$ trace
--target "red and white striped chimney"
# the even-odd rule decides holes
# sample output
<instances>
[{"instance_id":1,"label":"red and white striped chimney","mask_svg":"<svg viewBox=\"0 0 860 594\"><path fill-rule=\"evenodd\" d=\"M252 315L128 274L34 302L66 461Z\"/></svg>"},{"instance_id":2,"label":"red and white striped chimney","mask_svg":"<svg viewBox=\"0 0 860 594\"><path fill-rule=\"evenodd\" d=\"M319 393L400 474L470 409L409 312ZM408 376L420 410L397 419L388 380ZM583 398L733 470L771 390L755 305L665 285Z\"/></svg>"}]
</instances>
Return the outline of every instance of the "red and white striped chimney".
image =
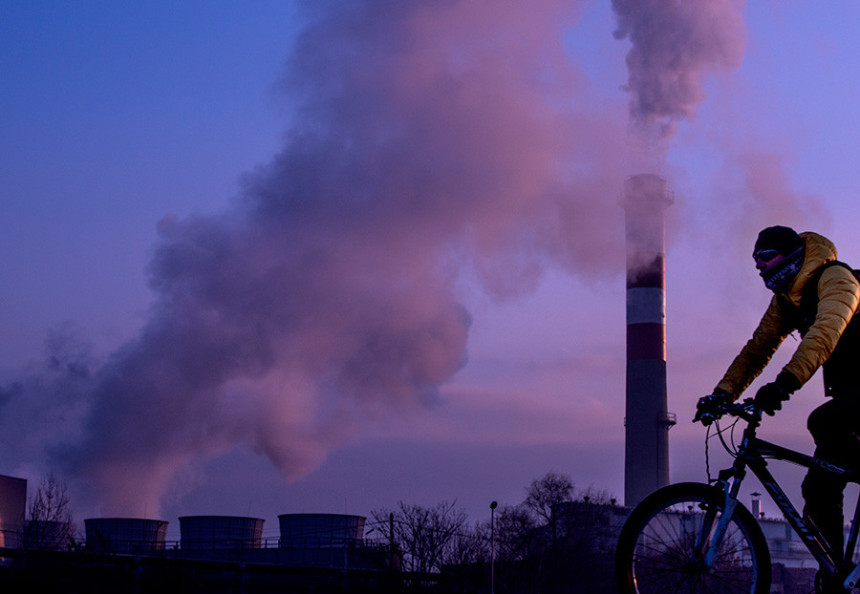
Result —
<instances>
[{"instance_id":1,"label":"red and white striped chimney","mask_svg":"<svg viewBox=\"0 0 860 594\"><path fill-rule=\"evenodd\" d=\"M654 174L639 174L626 179L624 200L627 256L627 347L625 445L625 505L634 506L656 489L669 484L668 432L675 419L667 410L665 300L665 209L672 203L664 179Z\"/></svg>"}]
</instances>

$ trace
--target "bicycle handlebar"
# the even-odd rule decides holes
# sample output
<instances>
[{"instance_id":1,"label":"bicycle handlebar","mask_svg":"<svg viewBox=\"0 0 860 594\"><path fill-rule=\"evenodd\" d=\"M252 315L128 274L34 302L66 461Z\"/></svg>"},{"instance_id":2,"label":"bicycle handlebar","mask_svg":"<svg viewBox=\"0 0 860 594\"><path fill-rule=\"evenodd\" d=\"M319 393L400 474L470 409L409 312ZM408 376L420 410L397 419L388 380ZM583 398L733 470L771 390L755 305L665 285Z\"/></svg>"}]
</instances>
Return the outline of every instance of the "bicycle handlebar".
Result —
<instances>
[{"instance_id":1,"label":"bicycle handlebar","mask_svg":"<svg viewBox=\"0 0 860 594\"><path fill-rule=\"evenodd\" d=\"M692 422L701 422L705 427L720 419L722 416L727 415L738 417L752 423L760 423L762 416L762 410L751 397L740 402L724 403L714 402L712 409L704 412L698 411Z\"/></svg>"}]
</instances>

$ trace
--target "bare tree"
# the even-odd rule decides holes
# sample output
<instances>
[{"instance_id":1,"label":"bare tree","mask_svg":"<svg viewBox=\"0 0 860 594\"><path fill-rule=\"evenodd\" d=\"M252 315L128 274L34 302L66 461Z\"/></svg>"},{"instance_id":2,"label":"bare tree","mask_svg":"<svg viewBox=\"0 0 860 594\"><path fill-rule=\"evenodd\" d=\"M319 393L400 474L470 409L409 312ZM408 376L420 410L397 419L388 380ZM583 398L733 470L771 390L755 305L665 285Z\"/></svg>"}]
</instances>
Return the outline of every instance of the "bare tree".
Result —
<instances>
[{"instance_id":1,"label":"bare tree","mask_svg":"<svg viewBox=\"0 0 860 594\"><path fill-rule=\"evenodd\" d=\"M572 500L574 487L573 483L568 476L553 472L549 472L541 478L533 480L526 491L527 495L523 505L531 511L538 520L549 527L549 536L554 547L557 541L557 510L559 505Z\"/></svg>"},{"instance_id":2,"label":"bare tree","mask_svg":"<svg viewBox=\"0 0 860 594\"><path fill-rule=\"evenodd\" d=\"M70 502L65 483L58 481L52 473L43 478L35 494L29 499L28 510L29 519L25 529L25 544L28 548L52 550L63 550L71 547L74 543L75 526L72 521L70 506Z\"/></svg>"},{"instance_id":3,"label":"bare tree","mask_svg":"<svg viewBox=\"0 0 860 594\"><path fill-rule=\"evenodd\" d=\"M442 565L463 565L489 561L491 556L490 545L490 528L489 523L476 522L470 531L464 522L462 530L457 532L443 552Z\"/></svg>"},{"instance_id":4,"label":"bare tree","mask_svg":"<svg viewBox=\"0 0 860 594\"><path fill-rule=\"evenodd\" d=\"M573 483L568 476L549 471L544 477L533 480L527 489L527 494L523 504L540 520L547 524L553 523L555 510L558 504L571 501L574 487Z\"/></svg>"},{"instance_id":5,"label":"bare tree","mask_svg":"<svg viewBox=\"0 0 860 594\"><path fill-rule=\"evenodd\" d=\"M428 572L439 571L446 558L456 547L464 545L457 539L465 532L466 514L462 511L455 508L456 502L443 502L431 508L414 505L407 505L400 501L398 511L378 510L372 512L375 521L383 525L389 523L389 515L393 513L393 541L388 545L402 554L404 569L415 572Z\"/></svg>"},{"instance_id":6,"label":"bare tree","mask_svg":"<svg viewBox=\"0 0 860 594\"><path fill-rule=\"evenodd\" d=\"M498 512L495 532L497 559L504 561L520 561L526 558L532 550L535 537L536 522L529 510L523 504L514 506L503 506Z\"/></svg>"}]
</instances>

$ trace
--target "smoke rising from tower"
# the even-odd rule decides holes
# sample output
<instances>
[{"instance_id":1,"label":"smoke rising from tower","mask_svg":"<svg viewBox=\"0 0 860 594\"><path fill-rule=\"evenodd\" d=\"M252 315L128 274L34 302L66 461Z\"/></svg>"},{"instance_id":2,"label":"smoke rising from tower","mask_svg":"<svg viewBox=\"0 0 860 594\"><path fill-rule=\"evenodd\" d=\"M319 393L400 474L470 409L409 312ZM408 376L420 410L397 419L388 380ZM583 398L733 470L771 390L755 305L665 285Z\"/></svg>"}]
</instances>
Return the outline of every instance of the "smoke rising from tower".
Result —
<instances>
[{"instance_id":1,"label":"smoke rising from tower","mask_svg":"<svg viewBox=\"0 0 860 594\"><path fill-rule=\"evenodd\" d=\"M611 196L622 171L617 156L624 145L623 126L588 96L583 77L563 48L564 31L575 23L576 9L568 0L510 3L482 0L381 2L309 2L308 22L289 59L283 87L294 121L277 156L244 177L241 196L227 213L184 218L164 217L148 276L156 299L142 331L100 362L60 341L48 367L1 389L5 439L20 440L70 477L98 503L100 514L155 514L170 478L193 460L244 446L268 457L287 479L301 476L321 462L329 451L359 436L362 418L393 418L436 402L438 391L466 361L469 318L456 287L462 270L473 271L488 294L501 298L531 290L550 262L589 276L618 274L622 263L621 216ZM43 413L51 416L51 427L24 434Z\"/></svg>"},{"instance_id":2,"label":"smoke rising from tower","mask_svg":"<svg viewBox=\"0 0 860 594\"><path fill-rule=\"evenodd\" d=\"M673 136L680 121L693 119L697 105L705 98L704 77L711 72L732 69L739 65L744 52L743 0L712 0L701 2L686 2L682 0L612 0L618 26L614 36L619 39L629 38L632 46L626 57L629 77L626 89L630 94L630 117L636 133L646 142L660 145Z\"/></svg>"},{"instance_id":3,"label":"smoke rising from tower","mask_svg":"<svg viewBox=\"0 0 860 594\"><path fill-rule=\"evenodd\" d=\"M731 0L711 2L684 2L680 0L613 0L618 26L615 34L618 39L629 38L632 45L627 55L629 103L633 149L632 161L652 172L660 172L664 166L665 153L680 121L692 118L696 107L704 98L704 75L712 70L737 66L743 53L742 2ZM653 173L630 176L625 185L627 264L627 356L625 438L625 504L635 505L651 492L670 483L668 431L674 421L667 408L665 297L665 234L664 211L669 203L665 180Z\"/></svg>"}]
</instances>

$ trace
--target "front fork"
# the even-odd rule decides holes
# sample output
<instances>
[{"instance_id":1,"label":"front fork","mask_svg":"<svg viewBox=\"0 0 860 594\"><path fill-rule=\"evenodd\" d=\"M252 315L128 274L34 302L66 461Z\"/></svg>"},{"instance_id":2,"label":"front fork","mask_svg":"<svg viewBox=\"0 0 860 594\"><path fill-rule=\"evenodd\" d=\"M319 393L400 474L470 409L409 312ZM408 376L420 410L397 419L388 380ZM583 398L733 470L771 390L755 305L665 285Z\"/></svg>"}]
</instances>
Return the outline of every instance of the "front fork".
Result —
<instances>
[{"instance_id":1,"label":"front fork","mask_svg":"<svg viewBox=\"0 0 860 594\"><path fill-rule=\"evenodd\" d=\"M722 507L722 512L712 532L710 528L713 524L717 510L711 509L706 513L704 526L700 534L696 550L702 551L707 543L707 547L703 555L703 562L706 567L712 567L717 556L722 540L731 521L737 502L737 497L745 471L745 466L741 463L721 472L716 485L724 493L724 499ZM704 540L711 534L709 541Z\"/></svg>"},{"instance_id":2,"label":"front fork","mask_svg":"<svg viewBox=\"0 0 860 594\"><path fill-rule=\"evenodd\" d=\"M737 501L736 499L727 496L724 504L723 511L715 528L707 550L704 556L704 564L708 567L712 567L717 555L721 543L732 517Z\"/></svg>"}]
</instances>

